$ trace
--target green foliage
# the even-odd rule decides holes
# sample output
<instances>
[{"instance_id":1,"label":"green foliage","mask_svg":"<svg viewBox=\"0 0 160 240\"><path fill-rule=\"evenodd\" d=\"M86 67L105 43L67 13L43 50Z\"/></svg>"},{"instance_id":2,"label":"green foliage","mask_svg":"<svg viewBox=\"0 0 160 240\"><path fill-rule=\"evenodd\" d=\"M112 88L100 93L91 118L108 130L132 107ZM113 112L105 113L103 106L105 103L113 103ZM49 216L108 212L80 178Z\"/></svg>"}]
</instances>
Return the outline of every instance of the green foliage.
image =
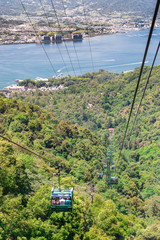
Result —
<instances>
[{"instance_id":1,"label":"green foliage","mask_svg":"<svg viewBox=\"0 0 160 240\"><path fill-rule=\"evenodd\" d=\"M35 35L40 36L46 35L45 34L45 33L41 31L40 31Z\"/></svg>"},{"instance_id":2,"label":"green foliage","mask_svg":"<svg viewBox=\"0 0 160 240\"><path fill-rule=\"evenodd\" d=\"M82 76L71 76L58 79L49 79L49 86L56 85L64 85L65 89L52 92L43 92L37 91L18 95L12 99L0 98L0 133L14 141L30 148L45 157L45 161L31 155L16 146L12 146L5 141L0 141L0 239L26 240L31 239L86 240L95 239L104 240L135 239L139 240L150 239L159 239L160 213L160 167L159 163L160 155L160 120L159 93L160 65L153 69L151 82L148 88L139 113L136 127L133 132L132 136L127 136L121 158L119 158L119 150L121 146L132 97L139 72L138 68L131 72L118 75L101 70L96 73L87 73ZM52 185L57 186L57 178L52 175L56 172L55 168L59 163L65 165L61 172L61 182L63 187L67 188L74 187L74 209L72 213L55 213L50 210L50 191ZM114 150L114 155L113 159L119 179L118 185L113 187L104 194L105 176L101 181L97 181L97 171L102 171L108 146L110 141L108 128L114 128L114 135L112 139ZM149 72L150 68L145 67L136 102L140 100L142 90ZM29 79L24 82L25 86L34 88L42 86L40 81L39 86L33 81ZM89 186L95 185L94 190Z\"/></svg>"},{"instance_id":3,"label":"green foliage","mask_svg":"<svg viewBox=\"0 0 160 240\"><path fill-rule=\"evenodd\" d=\"M48 31L47 36L53 36L58 33L56 32L49 32Z\"/></svg>"},{"instance_id":4,"label":"green foliage","mask_svg":"<svg viewBox=\"0 0 160 240\"><path fill-rule=\"evenodd\" d=\"M103 231L96 227L96 225L94 225L90 228L89 232L86 233L84 237L84 240L97 240L95 239L100 240L110 240L113 238L107 237L107 236Z\"/></svg>"},{"instance_id":5,"label":"green foliage","mask_svg":"<svg viewBox=\"0 0 160 240\"><path fill-rule=\"evenodd\" d=\"M19 86L32 87L34 87L36 85L35 81L34 81L30 79L25 79L27 80L23 80L23 81L18 83Z\"/></svg>"},{"instance_id":6,"label":"green foliage","mask_svg":"<svg viewBox=\"0 0 160 240\"><path fill-rule=\"evenodd\" d=\"M20 193L23 194L29 193L28 192L30 188L29 185L29 180L25 171L25 167L24 164L21 159L16 159L13 155L13 150L11 146L11 145L6 142L0 142L0 176L1 174L0 183L1 190L4 196L10 193L11 193L16 195Z\"/></svg>"},{"instance_id":7,"label":"green foliage","mask_svg":"<svg viewBox=\"0 0 160 240\"><path fill-rule=\"evenodd\" d=\"M158 240L160 235L160 225L156 225L154 224L152 225L147 227L145 230L141 231L141 237L138 239L147 240Z\"/></svg>"}]
</instances>

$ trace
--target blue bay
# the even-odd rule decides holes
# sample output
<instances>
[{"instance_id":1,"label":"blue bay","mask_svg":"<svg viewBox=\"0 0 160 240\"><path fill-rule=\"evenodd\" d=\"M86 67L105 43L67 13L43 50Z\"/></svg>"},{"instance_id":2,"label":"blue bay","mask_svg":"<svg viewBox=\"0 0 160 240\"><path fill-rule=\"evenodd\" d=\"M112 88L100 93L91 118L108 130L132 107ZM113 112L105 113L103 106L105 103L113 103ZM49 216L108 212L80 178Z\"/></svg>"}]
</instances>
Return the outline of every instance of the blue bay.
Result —
<instances>
[{"instance_id":1,"label":"blue bay","mask_svg":"<svg viewBox=\"0 0 160 240\"><path fill-rule=\"evenodd\" d=\"M64 43L55 44L45 44L45 49L50 58L54 68L53 70L40 44L26 44L4 45L0 45L0 89L14 83L16 79L24 79L28 78L33 79L37 77L48 78L63 72L63 76L69 74L74 76L74 71L78 75L82 73L97 71L100 69L104 69L113 72L120 73L123 71L127 71L132 70L136 67L140 66L142 61L145 48L147 41L149 30L136 31L130 31L126 33L122 33L111 35L106 35L90 38L90 42L92 53L93 65L91 59L91 54L87 37L81 42L77 42L73 45L71 41L66 43L70 55L69 59ZM146 65L151 65L160 37L160 29L156 29L154 32L146 61ZM156 65L160 63L160 56L157 57ZM71 66L70 57L73 65L74 70L73 72L72 65ZM77 55L74 53L76 48ZM64 62L63 61L61 55L63 56Z\"/></svg>"}]
</instances>

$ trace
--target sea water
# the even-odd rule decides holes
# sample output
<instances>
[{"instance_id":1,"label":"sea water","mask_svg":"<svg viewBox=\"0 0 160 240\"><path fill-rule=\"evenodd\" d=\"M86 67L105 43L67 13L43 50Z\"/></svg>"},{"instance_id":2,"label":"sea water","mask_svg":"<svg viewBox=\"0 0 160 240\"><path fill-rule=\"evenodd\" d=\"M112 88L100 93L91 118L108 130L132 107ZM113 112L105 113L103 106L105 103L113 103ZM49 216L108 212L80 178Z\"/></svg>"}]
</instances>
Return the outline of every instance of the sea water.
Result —
<instances>
[{"instance_id":1,"label":"sea water","mask_svg":"<svg viewBox=\"0 0 160 240\"><path fill-rule=\"evenodd\" d=\"M98 71L100 69L104 69L113 72L119 73L132 70L136 67L140 66L142 61L149 33L149 28L144 30L136 31L128 31L125 33L121 33L110 35L103 35L90 38L91 39L86 38L82 41L73 43L72 41L64 42L56 44L44 44L45 51L48 55L51 62L50 63L41 45L39 44L25 44L3 45L0 46L0 89L1 89L11 84L14 84L16 79L21 79L23 80L28 78L35 79L38 77L45 78L49 78L60 74L64 76L68 75L79 75L88 72ZM151 43L146 60L146 65L151 65L160 37L160 29L155 29L153 34ZM160 64L160 56L158 55L155 65Z\"/></svg>"}]
</instances>

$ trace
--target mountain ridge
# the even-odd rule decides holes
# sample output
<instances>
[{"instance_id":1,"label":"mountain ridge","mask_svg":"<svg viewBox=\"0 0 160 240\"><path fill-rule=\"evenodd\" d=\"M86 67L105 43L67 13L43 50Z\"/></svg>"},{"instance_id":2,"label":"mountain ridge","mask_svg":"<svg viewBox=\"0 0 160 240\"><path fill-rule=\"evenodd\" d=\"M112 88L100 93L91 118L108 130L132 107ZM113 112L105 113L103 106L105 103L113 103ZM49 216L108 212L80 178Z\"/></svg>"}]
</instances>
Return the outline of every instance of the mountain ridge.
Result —
<instances>
[{"instance_id":1,"label":"mountain ridge","mask_svg":"<svg viewBox=\"0 0 160 240\"><path fill-rule=\"evenodd\" d=\"M136 15L145 17L146 18L152 15L156 4L156 0L149 1L149 0L140 1L136 0L132 1L130 0L126 2L125 0L119 0L121 1L116 0L112 1L110 0L106 1L102 0L99 1L95 0L88 0L88 1L85 5L85 9L88 14L91 11L96 11L97 13L100 12L100 14L110 14L115 12L116 11L122 13L132 12ZM9 0L7 2L7 4L5 0L0 0L0 15L12 15L21 14L22 10L22 6L18 0L13 1ZM32 11L36 12L37 10L41 10L41 5L39 1L37 0L31 1L33 0L25 0L23 2L26 7L28 11L32 12ZM82 3L78 1L78 2L74 0L66 0L68 1L63 1L66 9L71 10L80 9L78 8L82 7ZM45 0L47 1L42 1L47 11L53 9L49 0ZM57 10L63 10L62 3L63 2L57 1L53 2L55 3Z\"/></svg>"}]
</instances>

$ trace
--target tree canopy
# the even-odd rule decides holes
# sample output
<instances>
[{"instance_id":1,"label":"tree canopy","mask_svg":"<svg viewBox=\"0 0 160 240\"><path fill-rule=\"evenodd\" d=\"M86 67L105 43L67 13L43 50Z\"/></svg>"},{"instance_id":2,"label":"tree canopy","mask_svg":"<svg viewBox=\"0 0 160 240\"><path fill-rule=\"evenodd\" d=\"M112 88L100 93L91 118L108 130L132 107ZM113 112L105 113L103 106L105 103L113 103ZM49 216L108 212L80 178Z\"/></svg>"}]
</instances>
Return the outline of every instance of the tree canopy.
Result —
<instances>
[{"instance_id":1,"label":"tree canopy","mask_svg":"<svg viewBox=\"0 0 160 240\"><path fill-rule=\"evenodd\" d=\"M13 95L11 99L0 97L0 133L15 142L30 149L43 156L45 160L31 154L17 146L15 146L0 138L0 239L26 240L30 239L77 240L90 240L95 239L104 240L134 239L138 240L159 239L160 215L160 186L159 181L160 167L159 163L160 153L160 108L159 103L160 97L159 92L160 66L156 66L154 70L132 135L128 134L121 157L119 158L119 152L139 70L138 68L128 73L116 74L101 70L95 73L87 73L81 76L69 77L58 79L49 79L49 84L57 86L62 85L68 88L52 92L42 92L38 89L34 92ZM54 213L50 207L51 186L58 186L57 178L53 174L60 163L64 165L61 174L61 183L63 187L68 188L74 187L74 208L72 213ZM97 180L97 172L103 172L109 145L112 140L114 151L113 161L116 168L116 173L119 178L118 185L112 187L104 193L106 179ZM135 108L137 108L145 82L149 72L149 67L145 66ZM114 128L114 134L111 139L108 128ZM33 83L26 79L26 84Z\"/></svg>"}]
</instances>

